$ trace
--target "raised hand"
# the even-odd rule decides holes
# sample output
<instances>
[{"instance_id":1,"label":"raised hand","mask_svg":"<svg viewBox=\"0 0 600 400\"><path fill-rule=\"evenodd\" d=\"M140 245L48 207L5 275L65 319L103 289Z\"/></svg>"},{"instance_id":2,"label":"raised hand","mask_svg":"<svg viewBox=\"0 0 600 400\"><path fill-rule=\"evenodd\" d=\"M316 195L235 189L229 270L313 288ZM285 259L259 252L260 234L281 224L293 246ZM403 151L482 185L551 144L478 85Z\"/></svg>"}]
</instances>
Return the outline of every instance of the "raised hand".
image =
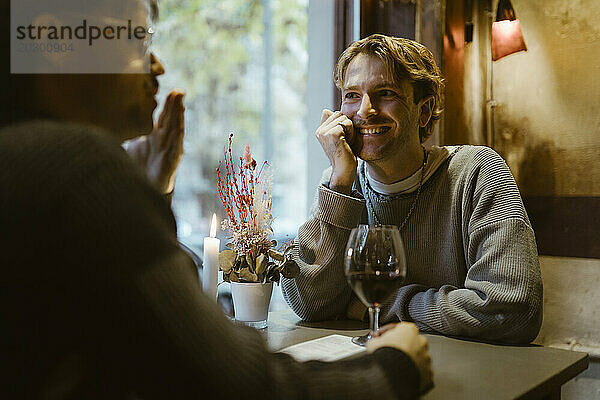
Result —
<instances>
[{"instance_id":1,"label":"raised hand","mask_svg":"<svg viewBox=\"0 0 600 400\"><path fill-rule=\"evenodd\" d=\"M339 111L334 112L324 108L322 115L320 126L316 130L315 135L330 161L333 170L330 182L330 189L347 194L351 192L352 185L356 177L357 159L352 150L352 145L355 139L354 127L352 121L346 116Z\"/></svg>"},{"instance_id":2,"label":"raised hand","mask_svg":"<svg viewBox=\"0 0 600 400\"><path fill-rule=\"evenodd\" d=\"M372 352L381 347L394 347L404 352L409 355L417 367L420 373L420 390L422 394L433 386L433 375L431 363L431 358L428 349L428 342L426 338L420 334L418 328L414 323L404 322L384 325L377 333L378 334L367 342L367 351Z\"/></svg>"},{"instance_id":3,"label":"raised hand","mask_svg":"<svg viewBox=\"0 0 600 400\"><path fill-rule=\"evenodd\" d=\"M153 130L149 135L141 137L130 142L127 148L129 155L144 167L148 176L156 185L161 192L166 194L173 191L176 170L183 155L184 119L183 91L173 90L168 95L158 121Z\"/></svg>"}]
</instances>

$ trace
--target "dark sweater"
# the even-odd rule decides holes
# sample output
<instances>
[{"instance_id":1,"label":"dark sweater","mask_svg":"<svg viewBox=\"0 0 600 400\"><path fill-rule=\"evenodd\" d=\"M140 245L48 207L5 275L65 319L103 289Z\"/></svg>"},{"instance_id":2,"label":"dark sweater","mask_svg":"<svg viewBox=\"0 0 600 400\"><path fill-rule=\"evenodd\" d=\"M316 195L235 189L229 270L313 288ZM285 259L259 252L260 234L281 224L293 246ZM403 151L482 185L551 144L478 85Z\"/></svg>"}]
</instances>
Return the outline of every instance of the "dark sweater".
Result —
<instances>
[{"instance_id":1,"label":"dark sweater","mask_svg":"<svg viewBox=\"0 0 600 400\"><path fill-rule=\"evenodd\" d=\"M315 362L298 363L287 355L269 352L261 335L253 329L234 326L214 303L202 294L194 265L178 245L175 222L169 206L122 149L108 134L80 126L38 122L0 130L0 263L2 270L0 301L2 370L1 398L51 398L55 399L126 398L193 398L217 392L220 398L266 399L271 398L305 399L312 398L414 398L418 387L418 373L410 358L398 350L386 348L357 359L331 363Z\"/></svg>"}]
</instances>

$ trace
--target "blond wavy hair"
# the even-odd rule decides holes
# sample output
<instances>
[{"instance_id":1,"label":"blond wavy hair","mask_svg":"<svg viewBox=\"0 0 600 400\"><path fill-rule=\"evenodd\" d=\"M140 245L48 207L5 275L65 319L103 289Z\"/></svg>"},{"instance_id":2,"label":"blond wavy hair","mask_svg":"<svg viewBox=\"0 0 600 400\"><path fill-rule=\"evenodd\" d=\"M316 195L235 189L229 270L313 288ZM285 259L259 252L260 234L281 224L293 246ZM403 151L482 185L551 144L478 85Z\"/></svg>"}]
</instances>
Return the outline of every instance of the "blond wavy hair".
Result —
<instances>
[{"instance_id":1,"label":"blond wavy hair","mask_svg":"<svg viewBox=\"0 0 600 400\"><path fill-rule=\"evenodd\" d=\"M441 103L444 80L431 52L423 45L415 41L403 38L393 37L380 34L374 34L368 37L352 43L340 56L334 70L334 81L338 89L342 89L348 65L359 54L364 54L375 57L383 62L388 71L398 85L402 80L407 79L411 82L414 92L414 100L415 104L425 98L432 96L434 100L433 113L427 125L419 128L419 135L422 144L432 133L435 123L440 119L443 109Z\"/></svg>"}]
</instances>

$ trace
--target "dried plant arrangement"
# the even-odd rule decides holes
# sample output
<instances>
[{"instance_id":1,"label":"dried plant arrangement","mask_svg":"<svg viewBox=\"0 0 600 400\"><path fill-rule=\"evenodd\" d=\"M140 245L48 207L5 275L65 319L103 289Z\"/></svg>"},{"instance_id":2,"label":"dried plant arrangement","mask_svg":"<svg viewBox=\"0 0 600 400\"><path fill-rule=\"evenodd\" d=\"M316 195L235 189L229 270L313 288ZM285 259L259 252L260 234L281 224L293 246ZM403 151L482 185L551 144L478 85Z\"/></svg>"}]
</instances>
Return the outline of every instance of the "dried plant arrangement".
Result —
<instances>
[{"instance_id":1,"label":"dried plant arrangement","mask_svg":"<svg viewBox=\"0 0 600 400\"><path fill-rule=\"evenodd\" d=\"M217 170L217 184L219 196L227 215L222 224L222 228L230 233L231 237L226 249L219 253L219 266L223 273L224 281L265 283L270 282L280 283L281 276L288 278L295 278L299 272L299 267L292 258L293 242L284 242L276 249L278 243L270 238L273 234L272 225L274 218L271 211L272 203L272 176L268 162L264 161L257 172L257 162L252 158L250 146L246 145L244 154L240 157L237 172L232 153L232 144L233 134L229 134L228 146L224 153L224 162L220 161Z\"/></svg>"}]
</instances>

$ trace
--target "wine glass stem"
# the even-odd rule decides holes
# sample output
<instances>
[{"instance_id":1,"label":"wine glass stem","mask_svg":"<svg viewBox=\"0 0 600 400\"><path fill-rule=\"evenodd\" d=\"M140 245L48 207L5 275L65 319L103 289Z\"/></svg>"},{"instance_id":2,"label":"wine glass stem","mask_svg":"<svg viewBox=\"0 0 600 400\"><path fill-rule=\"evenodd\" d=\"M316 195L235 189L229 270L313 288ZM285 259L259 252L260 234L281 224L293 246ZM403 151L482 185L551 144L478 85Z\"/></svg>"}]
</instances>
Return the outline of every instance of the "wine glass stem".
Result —
<instances>
[{"instance_id":1,"label":"wine glass stem","mask_svg":"<svg viewBox=\"0 0 600 400\"><path fill-rule=\"evenodd\" d=\"M370 326L371 336L375 336L375 335L379 329L379 314L380 310L379 306L374 306L376 307L369 307L370 322Z\"/></svg>"}]
</instances>

